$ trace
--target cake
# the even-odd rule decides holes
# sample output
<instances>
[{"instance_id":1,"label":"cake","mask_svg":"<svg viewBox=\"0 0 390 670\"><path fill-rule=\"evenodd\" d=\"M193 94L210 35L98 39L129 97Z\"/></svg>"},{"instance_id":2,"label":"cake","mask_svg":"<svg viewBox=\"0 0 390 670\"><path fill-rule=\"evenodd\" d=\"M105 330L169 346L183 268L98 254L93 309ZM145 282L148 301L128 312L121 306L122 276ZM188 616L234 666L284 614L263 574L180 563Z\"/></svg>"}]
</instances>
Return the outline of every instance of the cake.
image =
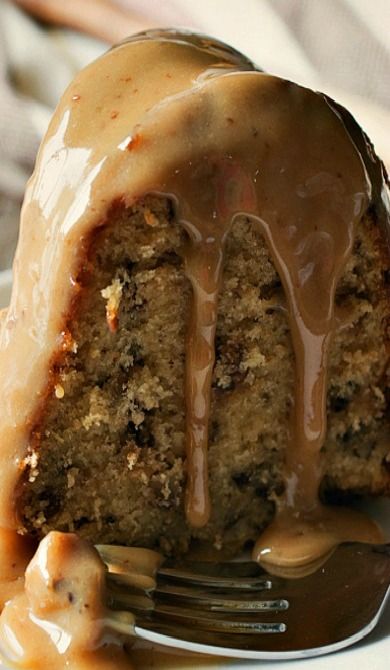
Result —
<instances>
[{"instance_id":1,"label":"cake","mask_svg":"<svg viewBox=\"0 0 390 670\"><path fill-rule=\"evenodd\" d=\"M182 554L195 542L232 553L256 541L279 507L307 512L323 503L346 501L356 494L387 495L390 491L389 368L389 214L385 172L369 141L348 112L326 96L257 70L246 58L222 44L205 37L170 31L152 31L127 40L81 72L64 94L41 147L24 202L11 305L1 320L0 363L0 525L39 540L52 530L75 533L92 542L150 547L166 554Z\"/></svg>"},{"instance_id":2,"label":"cake","mask_svg":"<svg viewBox=\"0 0 390 670\"><path fill-rule=\"evenodd\" d=\"M295 577L314 570L342 540L380 542L382 533L371 519L338 504L358 495L390 494L389 365L390 222L386 174L369 141L349 113L328 97L257 70L243 55L207 37L174 31L151 31L131 38L82 71L64 94L41 147L24 202L11 305L0 316L0 586L0 647L2 656L19 668L131 668L127 633L133 630L133 615L112 610L104 562L135 588L151 589L162 556L215 550L208 558L231 555L252 544L254 557L272 572ZM91 543L125 547L100 546L100 556Z\"/></svg>"}]
</instances>

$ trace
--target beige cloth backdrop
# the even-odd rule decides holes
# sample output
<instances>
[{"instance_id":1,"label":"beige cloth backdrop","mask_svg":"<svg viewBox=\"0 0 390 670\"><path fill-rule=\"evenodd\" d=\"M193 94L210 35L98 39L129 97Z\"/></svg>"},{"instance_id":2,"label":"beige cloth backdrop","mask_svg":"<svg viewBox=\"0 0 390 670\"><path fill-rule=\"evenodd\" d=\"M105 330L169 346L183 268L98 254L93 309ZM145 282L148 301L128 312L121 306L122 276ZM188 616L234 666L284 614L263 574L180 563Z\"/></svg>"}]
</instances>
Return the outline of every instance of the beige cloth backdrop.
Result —
<instances>
[{"instance_id":1,"label":"beige cloth backdrop","mask_svg":"<svg viewBox=\"0 0 390 670\"><path fill-rule=\"evenodd\" d=\"M173 25L196 29L224 40L241 50L266 70L328 93L349 107L374 141L385 162L390 166L390 0L165 0L111 0L126 11L129 19L123 29L128 33L134 28ZM26 181L32 170L37 148L59 96L79 68L106 50L107 44L68 29L56 28L45 29L8 0L0 0L0 271L10 266L16 241L20 206Z\"/></svg>"}]
</instances>

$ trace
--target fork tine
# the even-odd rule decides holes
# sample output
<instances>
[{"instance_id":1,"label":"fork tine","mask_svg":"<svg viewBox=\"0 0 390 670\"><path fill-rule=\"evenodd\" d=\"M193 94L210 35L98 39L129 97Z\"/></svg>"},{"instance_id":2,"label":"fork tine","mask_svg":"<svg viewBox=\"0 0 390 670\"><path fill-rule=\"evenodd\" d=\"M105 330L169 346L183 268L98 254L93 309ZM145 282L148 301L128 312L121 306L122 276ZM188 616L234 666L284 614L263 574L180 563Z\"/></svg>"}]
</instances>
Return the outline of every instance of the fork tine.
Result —
<instances>
[{"instance_id":1,"label":"fork tine","mask_svg":"<svg viewBox=\"0 0 390 670\"><path fill-rule=\"evenodd\" d=\"M229 603L223 603L220 608L212 606L209 610L192 608L186 608L181 602L174 605L166 604L161 602L155 603L151 600L132 594L121 594L118 598L114 597L111 605L114 610L121 610L127 608L138 617L142 617L143 622L150 621L153 616L153 625L166 621L172 626L173 622L187 626L196 626L198 630L202 629L208 632L217 632L235 634L264 634L285 632L287 627L284 621L259 621L257 617L261 610L251 609L229 609ZM278 613L283 607L277 609L272 607L271 609L263 608L262 612ZM255 618L248 619L248 613L257 614ZM238 615L246 613L246 618L241 619Z\"/></svg>"},{"instance_id":2,"label":"fork tine","mask_svg":"<svg viewBox=\"0 0 390 670\"><path fill-rule=\"evenodd\" d=\"M236 599L220 597L204 591L200 591L196 585L194 588L174 585L158 585L152 599L138 594L136 589L129 589L127 584L122 581L121 576L115 575L109 575L109 583L113 609L120 609L125 607L136 613L148 616L152 615L155 621L167 618L218 632L243 633L268 633L285 632L286 624L280 621L258 621L258 614L270 613L274 615L284 611L290 606L286 599L261 600L262 592L259 593L259 599ZM245 613L246 619L241 618Z\"/></svg>"},{"instance_id":3,"label":"fork tine","mask_svg":"<svg viewBox=\"0 0 390 670\"><path fill-rule=\"evenodd\" d=\"M156 584L155 579L147 575L143 575L131 573L122 574L114 572L109 571L111 583L117 583L121 587L133 591L149 593L155 590Z\"/></svg>"},{"instance_id":4,"label":"fork tine","mask_svg":"<svg viewBox=\"0 0 390 670\"><path fill-rule=\"evenodd\" d=\"M199 592L202 587L207 588L210 593L235 590L244 591L260 591L269 590L273 587L271 580L263 580L249 579L235 580L224 578L210 577L193 573L178 571L172 571L168 574L159 572L157 576L157 586L155 581L148 577L141 578L138 574L135 581L131 573L127 574L120 574L109 571L109 578L112 583L116 583L120 586L127 590L148 592L155 591L157 587L162 592L165 590L173 593L175 589L186 588Z\"/></svg>"},{"instance_id":5,"label":"fork tine","mask_svg":"<svg viewBox=\"0 0 390 670\"><path fill-rule=\"evenodd\" d=\"M125 588L123 588L124 583L117 580L116 576L109 574L107 581L107 592L111 609L118 610L125 608L130 611L146 613L150 612L154 609L155 605L153 598L146 592L141 589L135 588L125 584Z\"/></svg>"},{"instance_id":6,"label":"fork tine","mask_svg":"<svg viewBox=\"0 0 390 670\"><path fill-rule=\"evenodd\" d=\"M258 621L257 618L249 621L247 617L242 619L231 617L225 612L223 617L218 613L188 609L184 607L180 607L158 603L153 613L153 617L163 621L166 616L169 621L175 620L184 623L188 626L195 625L198 629L203 628L208 631L225 632L238 634L239 633L259 634L262 633L280 633L286 631L286 624L283 622L268 622Z\"/></svg>"},{"instance_id":7,"label":"fork tine","mask_svg":"<svg viewBox=\"0 0 390 670\"><path fill-rule=\"evenodd\" d=\"M250 589L263 590L269 590L272 586L271 580L259 575L258 577L234 576L212 575L193 571L182 567L176 568L169 568L161 567L158 572L158 579L161 580L163 579L177 581L182 581L189 584L195 584L200 586L244 590Z\"/></svg>"},{"instance_id":8,"label":"fork tine","mask_svg":"<svg viewBox=\"0 0 390 670\"><path fill-rule=\"evenodd\" d=\"M211 611L224 613L277 612L285 610L290 606L286 599L261 599L262 591L259 592L259 598L255 598L256 592L251 594L250 600L242 596L238 599L220 596L226 595L225 590L206 591L197 587L168 584L162 585L158 584L153 595L154 599L158 598L164 605L171 603L176 609L184 605ZM110 573L108 577L109 594L114 608L125 607L137 609L137 611L151 611L153 607L153 599L145 591L131 585L124 576Z\"/></svg>"},{"instance_id":9,"label":"fork tine","mask_svg":"<svg viewBox=\"0 0 390 670\"><path fill-rule=\"evenodd\" d=\"M193 588L179 585L171 584L160 585L159 583L155 592L157 596L165 602L171 600L175 603L178 602L184 602L214 611L228 612L279 611L287 609L290 605L286 599L271 599L265 600L260 598L256 598L256 593L250 595L250 599L241 595L241 598L221 597L225 595L225 590L220 591L213 590L213 592L204 590L197 587ZM261 596L264 594L260 591Z\"/></svg>"},{"instance_id":10,"label":"fork tine","mask_svg":"<svg viewBox=\"0 0 390 670\"><path fill-rule=\"evenodd\" d=\"M240 577L267 577L268 573L257 563L253 561L202 561L185 559L180 562L169 559L163 563L162 570L174 568L176 570L181 569L187 572L195 572L198 574L213 576L242 578Z\"/></svg>"}]
</instances>

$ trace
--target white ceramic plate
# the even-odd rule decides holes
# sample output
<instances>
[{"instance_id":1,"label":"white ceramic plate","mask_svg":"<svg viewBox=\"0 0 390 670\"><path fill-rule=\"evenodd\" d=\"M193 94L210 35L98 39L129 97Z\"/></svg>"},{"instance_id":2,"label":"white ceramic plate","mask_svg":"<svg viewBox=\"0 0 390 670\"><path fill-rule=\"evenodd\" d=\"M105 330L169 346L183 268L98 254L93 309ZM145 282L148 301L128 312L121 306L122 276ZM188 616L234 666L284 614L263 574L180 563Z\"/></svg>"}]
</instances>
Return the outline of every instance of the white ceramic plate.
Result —
<instances>
[{"instance_id":1,"label":"white ceramic plate","mask_svg":"<svg viewBox=\"0 0 390 670\"><path fill-rule=\"evenodd\" d=\"M12 278L12 270L8 270L0 272L0 309L7 306L10 297Z\"/></svg>"},{"instance_id":2,"label":"white ceramic plate","mask_svg":"<svg viewBox=\"0 0 390 670\"><path fill-rule=\"evenodd\" d=\"M194 658L193 663L189 664L188 659L181 664L179 658L174 664L175 670L189 670L190 667L205 670L257 670L390 670L390 602L387 607L376 629L363 641L352 647L327 656L312 659L291 661L233 662L226 663L221 661L216 667L215 663L199 662ZM371 502L369 511L382 526L390 542L390 500ZM10 294L12 277L10 271L0 272L0 308L7 306ZM145 660L142 653L135 666L137 670L158 670L159 666L158 654L152 656L149 661ZM161 659L161 667L167 670L172 668L167 660ZM1 666L3 670L12 670L5 666Z\"/></svg>"}]
</instances>

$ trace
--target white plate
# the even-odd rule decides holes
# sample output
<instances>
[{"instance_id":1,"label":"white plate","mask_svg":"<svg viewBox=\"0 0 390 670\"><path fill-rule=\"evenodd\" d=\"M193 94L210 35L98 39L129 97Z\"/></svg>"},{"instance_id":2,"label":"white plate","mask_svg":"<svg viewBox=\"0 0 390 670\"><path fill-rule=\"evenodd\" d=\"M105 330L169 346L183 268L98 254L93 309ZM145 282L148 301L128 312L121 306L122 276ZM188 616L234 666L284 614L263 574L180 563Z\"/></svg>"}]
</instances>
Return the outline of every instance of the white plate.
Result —
<instances>
[{"instance_id":1,"label":"white plate","mask_svg":"<svg viewBox=\"0 0 390 670\"><path fill-rule=\"evenodd\" d=\"M0 309L7 306L10 297L12 278L12 270L0 271Z\"/></svg>"},{"instance_id":2,"label":"white plate","mask_svg":"<svg viewBox=\"0 0 390 670\"><path fill-rule=\"evenodd\" d=\"M363 641L354 646L327 656L312 659L291 661L231 662L226 663L221 660L217 665L203 661L198 663L196 657L190 665L187 658L181 665L180 657L173 663L175 670L189 670L189 668L200 668L204 670L259 670L389 670L390 666L390 604L389 602L380 622L374 631ZM370 503L369 511L382 526L390 542L390 499ZM0 309L8 304L11 287L11 271L0 272ZM142 653L136 661L136 670L158 670L160 653L155 653L149 661L145 660ZM167 670L173 669L168 660L161 655L161 667ZM2 670L12 670L5 666L1 666Z\"/></svg>"}]
</instances>

